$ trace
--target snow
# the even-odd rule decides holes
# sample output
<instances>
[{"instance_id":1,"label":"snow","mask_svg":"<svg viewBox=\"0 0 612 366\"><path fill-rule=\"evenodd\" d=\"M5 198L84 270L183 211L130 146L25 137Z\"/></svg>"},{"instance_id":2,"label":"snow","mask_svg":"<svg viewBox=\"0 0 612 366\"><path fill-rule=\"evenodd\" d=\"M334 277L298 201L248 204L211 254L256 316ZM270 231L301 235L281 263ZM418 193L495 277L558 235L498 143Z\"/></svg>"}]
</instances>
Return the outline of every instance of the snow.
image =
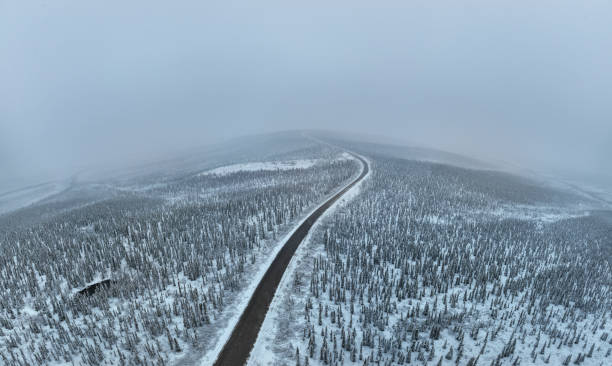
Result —
<instances>
[{"instance_id":1,"label":"snow","mask_svg":"<svg viewBox=\"0 0 612 366\"><path fill-rule=\"evenodd\" d=\"M285 303L285 297L279 294L291 294L291 282L298 267L303 263L305 258L315 256L319 253L313 253L309 245L312 235L325 219L327 217L331 215L344 205L358 196L364 183L368 180L372 173L372 164L366 157L359 156L367 161L370 169L367 175L357 184L350 189L327 210L312 227L309 233L296 251L287 268L280 282L273 300L267 313L250 356L246 365L261 365L274 364L275 359L275 355L270 349L273 344L279 340L275 340L276 330L276 322L280 319L286 316L287 312L283 307Z\"/></svg>"},{"instance_id":2,"label":"snow","mask_svg":"<svg viewBox=\"0 0 612 366\"><path fill-rule=\"evenodd\" d=\"M218 167L198 174L199 176L214 175L222 176L240 172L271 171L298 169L307 169L315 165L319 161L316 159L302 159L298 160L276 161L255 162L234 164Z\"/></svg>"},{"instance_id":3,"label":"snow","mask_svg":"<svg viewBox=\"0 0 612 366\"><path fill-rule=\"evenodd\" d=\"M64 190L69 187L69 182L51 182L38 185L0 194L0 215L31 205Z\"/></svg>"},{"instance_id":4,"label":"snow","mask_svg":"<svg viewBox=\"0 0 612 366\"><path fill-rule=\"evenodd\" d=\"M578 208L537 206L529 205L515 205L503 204L492 210L472 211L478 216L485 216L492 217L496 219L513 219L534 221L543 224L548 224L567 219L575 218L590 215L589 211Z\"/></svg>"}]
</instances>

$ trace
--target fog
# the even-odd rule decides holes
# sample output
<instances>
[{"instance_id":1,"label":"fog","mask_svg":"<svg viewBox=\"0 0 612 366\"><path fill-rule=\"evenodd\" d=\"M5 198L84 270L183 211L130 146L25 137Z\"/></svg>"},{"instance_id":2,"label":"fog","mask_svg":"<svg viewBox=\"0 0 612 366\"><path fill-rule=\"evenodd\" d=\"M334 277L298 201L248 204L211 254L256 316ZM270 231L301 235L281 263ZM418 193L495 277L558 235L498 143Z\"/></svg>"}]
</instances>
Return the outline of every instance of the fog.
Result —
<instances>
[{"instance_id":1,"label":"fog","mask_svg":"<svg viewBox=\"0 0 612 366\"><path fill-rule=\"evenodd\" d=\"M612 5L606 1L506 1L329 1L160 1L0 0L0 191L45 180L66 177L85 167L149 159L242 135L292 129L328 129L384 136L418 146L429 146L491 160L501 160L548 172L605 177L612 171Z\"/></svg>"}]
</instances>

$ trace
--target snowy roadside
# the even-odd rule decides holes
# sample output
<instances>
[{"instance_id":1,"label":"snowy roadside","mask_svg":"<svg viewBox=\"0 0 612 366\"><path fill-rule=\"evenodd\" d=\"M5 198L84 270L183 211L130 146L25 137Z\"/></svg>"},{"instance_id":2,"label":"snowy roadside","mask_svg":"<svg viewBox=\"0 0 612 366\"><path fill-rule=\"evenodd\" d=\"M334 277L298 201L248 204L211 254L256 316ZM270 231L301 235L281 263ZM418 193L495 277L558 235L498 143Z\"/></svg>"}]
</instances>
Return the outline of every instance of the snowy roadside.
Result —
<instances>
[{"instance_id":1,"label":"snowy roadside","mask_svg":"<svg viewBox=\"0 0 612 366\"><path fill-rule=\"evenodd\" d=\"M290 336L282 339L277 338L277 323L293 315L290 308L286 310L285 305L291 301L292 291L292 282L298 269L307 265L305 262L307 258L312 258L318 254L317 250L309 246L312 235L316 232L318 227L324 222L326 218L332 215L341 207L359 195L362 186L372 174L372 165L370 160L360 155L360 157L367 161L370 169L367 175L357 184L348 191L326 211L318 221L313 226L301 245L299 246L282 278L274 298L267 313L248 361L246 365L266 365L279 363L276 357L278 356L272 349L277 346L285 346L292 340Z\"/></svg>"}]
</instances>

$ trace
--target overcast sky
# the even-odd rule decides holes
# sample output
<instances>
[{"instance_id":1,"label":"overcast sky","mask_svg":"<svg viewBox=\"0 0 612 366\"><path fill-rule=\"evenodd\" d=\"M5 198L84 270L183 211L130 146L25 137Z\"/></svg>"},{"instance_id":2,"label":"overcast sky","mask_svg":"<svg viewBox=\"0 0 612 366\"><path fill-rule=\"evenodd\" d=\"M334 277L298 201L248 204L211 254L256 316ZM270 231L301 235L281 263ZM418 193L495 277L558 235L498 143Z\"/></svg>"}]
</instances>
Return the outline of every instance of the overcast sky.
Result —
<instances>
[{"instance_id":1,"label":"overcast sky","mask_svg":"<svg viewBox=\"0 0 612 366\"><path fill-rule=\"evenodd\" d=\"M328 128L386 135L422 146L431 146L488 158L509 160L527 166L600 174L612 173L612 4L608 1L360 1L203 1L112 0L102 1L62 0L0 0L0 188L66 174L94 163L132 159L245 134L297 128Z\"/></svg>"}]
</instances>

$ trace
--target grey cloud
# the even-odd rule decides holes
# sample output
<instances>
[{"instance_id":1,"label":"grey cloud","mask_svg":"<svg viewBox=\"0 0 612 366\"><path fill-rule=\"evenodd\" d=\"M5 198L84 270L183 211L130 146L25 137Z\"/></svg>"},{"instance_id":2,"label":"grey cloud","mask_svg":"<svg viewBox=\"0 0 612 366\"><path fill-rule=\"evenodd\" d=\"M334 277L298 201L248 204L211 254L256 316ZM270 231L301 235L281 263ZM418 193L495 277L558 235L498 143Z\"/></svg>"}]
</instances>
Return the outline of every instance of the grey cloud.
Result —
<instances>
[{"instance_id":1,"label":"grey cloud","mask_svg":"<svg viewBox=\"0 0 612 366\"><path fill-rule=\"evenodd\" d=\"M0 177L0 187L24 181L69 175L85 166L153 156L181 148L210 143L238 135L296 128L325 128L388 135L422 146L431 146L483 157L507 160L535 168L603 176L612 170L612 50L612 6L603 1L576 2L560 1L490 3L486 1L448 2L412 1L311 1L306 3L219 1L130 1L84 2L75 0L22 2L10 0L0 3L0 163L6 173Z\"/></svg>"}]
</instances>

